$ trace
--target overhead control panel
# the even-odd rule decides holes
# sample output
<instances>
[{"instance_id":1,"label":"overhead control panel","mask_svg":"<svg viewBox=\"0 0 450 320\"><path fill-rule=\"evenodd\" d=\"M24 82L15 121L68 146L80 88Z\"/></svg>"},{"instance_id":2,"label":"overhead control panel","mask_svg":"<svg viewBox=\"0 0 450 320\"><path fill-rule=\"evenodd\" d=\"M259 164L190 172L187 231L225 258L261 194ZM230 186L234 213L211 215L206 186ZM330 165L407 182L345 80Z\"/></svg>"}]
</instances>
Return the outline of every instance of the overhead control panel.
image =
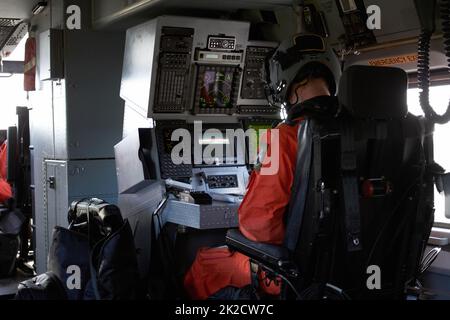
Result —
<instances>
[{"instance_id":1,"label":"overhead control panel","mask_svg":"<svg viewBox=\"0 0 450 320\"><path fill-rule=\"evenodd\" d=\"M249 22L184 17L162 16L141 25L132 28L127 31L122 81L120 94L127 104L143 116L156 119L164 119L166 115L178 115L177 119L186 119L190 116L203 115L275 114L279 111L270 107L265 96L265 87L264 66L266 55L271 53L276 44L267 42L254 43L248 39L250 26Z\"/></svg>"},{"instance_id":2,"label":"overhead control panel","mask_svg":"<svg viewBox=\"0 0 450 320\"><path fill-rule=\"evenodd\" d=\"M154 108L154 112L184 112L186 103L186 91L188 84L188 79L191 58L193 37L194 30L191 28L179 28L163 27L162 30L161 40L157 81L158 85L155 97Z\"/></svg>"},{"instance_id":3,"label":"overhead control panel","mask_svg":"<svg viewBox=\"0 0 450 320\"><path fill-rule=\"evenodd\" d=\"M265 90L264 68L265 62L268 54L273 51L273 48L268 47L248 46L246 52L246 58L245 69L242 86L241 94L243 99L266 99L264 88Z\"/></svg>"},{"instance_id":4,"label":"overhead control panel","mask_svg":"<svg viewBox=\"0 0 450 320\"><path fill-rule=\"evenodd\" d=\"M240 93L240 102L241 102L237 108L237 113L243 115L266 115L276 114L279 110L268 105L266 94L266 84L265 65L268 59L274 51L277 44L269 42L250 42L246 49L245 67L244 68L243 76Z\"/></svg>"},{"instance_id":5,"label":"overhead control panel","mask_svg":"<svg viewBox=\"0 0 450 320\"><path fill-rule=\"evenodd\" d=\"M338 0L337 2L340 16L345 30L345 42L348 47L361 47L376 43L376 39L373 33L373 31L368 29L366 24L368 17L366 13L366 8L363 0Z\"/></svg>"},{"instance_id":6,"label":"overhead control panel","mask_svg":"<svg viewBox=\"0 0 450 320\"><path fill-rule=\"evenodd\" d=\"M213 50L229 50L231 51L236 49L236 38L234 37L211 36L210 36L208 39L208 49Z\"/></svg>"}]
</instances>

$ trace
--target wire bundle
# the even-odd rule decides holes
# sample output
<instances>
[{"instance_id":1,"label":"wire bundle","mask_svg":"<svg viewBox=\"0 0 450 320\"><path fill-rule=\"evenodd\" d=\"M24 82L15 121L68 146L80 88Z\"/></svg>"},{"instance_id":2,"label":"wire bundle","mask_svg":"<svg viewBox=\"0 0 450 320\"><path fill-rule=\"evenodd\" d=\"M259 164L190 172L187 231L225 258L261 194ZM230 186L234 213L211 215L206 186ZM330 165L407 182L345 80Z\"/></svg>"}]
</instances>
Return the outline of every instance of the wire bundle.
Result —
<instances>
[{"instance_id":1,"label":"wire bundle","mask_svg":"<svg viewBox=\"0 0 450 320\"><path fill-rule=\"evenodd\" d=\"M430 45L432 32L423 28L419 39L418 50L418 77L420 92L420 103L425 115L425 117L433 123L444 124L450 121L450 101L445 113L441 115L438 115L430 104L429 99L430 73L430 69L429 65L430 61ZM450 70L450 0L441 0L440 15L442 22L442 28L445 54L447 58L448 67Z\"/></svg>"}]
</instances>

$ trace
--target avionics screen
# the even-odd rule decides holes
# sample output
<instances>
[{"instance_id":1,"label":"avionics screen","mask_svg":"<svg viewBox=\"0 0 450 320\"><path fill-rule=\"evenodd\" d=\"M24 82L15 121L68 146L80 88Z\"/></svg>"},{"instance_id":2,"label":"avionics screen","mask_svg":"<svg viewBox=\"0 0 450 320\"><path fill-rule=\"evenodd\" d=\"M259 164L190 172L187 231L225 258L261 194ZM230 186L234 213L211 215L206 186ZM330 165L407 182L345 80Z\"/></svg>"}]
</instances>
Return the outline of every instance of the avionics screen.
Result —
<instances>
[{"instance_id":1,"label":"avionics screen","mask_svg":"<svg viewBox=\"0 0 450 320\"><path fill-rule=\"evenodd\" d=\"M233 92L236 68L235 67L219 66L199 66L197 82L197 90L199 107L202 109L209 108L229 108L233 107Z\"/></svg>"},{"instance_id":2,"label":"avionics screen","mask_svg":"<svg viewBox=\"0 0 450 320\"><path fill-rule=\"evenodd\" d=\"M221 165L232 164L236 163L236 151L237 153L236 145L236 141L230 141L226 135L226 132L221 131L222 136L218 137L214 134L208 134L207 132L203 132L203 137L200 138L198 142L202 148L203 164L210 164ZM210 152L206 152L205 148L209 147ZM221 150L221 155L218 151L216 155L217 149ZM235 146L230 146L232 142Z\"/></svg>"}]
</instances>

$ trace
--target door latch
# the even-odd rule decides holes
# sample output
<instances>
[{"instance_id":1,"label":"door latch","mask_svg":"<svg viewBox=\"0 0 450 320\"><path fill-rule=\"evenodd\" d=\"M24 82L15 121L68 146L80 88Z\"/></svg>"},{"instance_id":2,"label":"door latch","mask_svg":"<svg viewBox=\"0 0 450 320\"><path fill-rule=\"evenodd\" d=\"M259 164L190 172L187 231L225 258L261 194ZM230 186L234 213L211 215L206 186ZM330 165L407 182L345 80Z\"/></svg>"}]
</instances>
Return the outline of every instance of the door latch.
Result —
<instances>
[{"instance_id":1,"label":"door latch","mask_svg":"<svg viewBox=\"0 0 450 320\"><path fill-rule=\"evenodd\" d=\"M47 180L48 186L51 189L55 189L56 187L56 180L54 176L49 176Z\"/></svg>"}]
</instances>

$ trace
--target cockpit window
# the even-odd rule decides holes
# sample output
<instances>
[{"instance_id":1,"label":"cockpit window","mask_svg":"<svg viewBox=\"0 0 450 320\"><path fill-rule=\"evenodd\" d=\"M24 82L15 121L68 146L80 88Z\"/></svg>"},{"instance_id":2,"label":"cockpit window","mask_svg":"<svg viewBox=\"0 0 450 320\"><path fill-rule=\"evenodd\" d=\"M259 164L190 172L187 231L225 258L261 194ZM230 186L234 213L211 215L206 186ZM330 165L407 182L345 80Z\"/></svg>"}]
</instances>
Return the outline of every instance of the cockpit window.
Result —
<instances>
[{"instance_id":1,"label":"cockpit window","mask_svg":"<svg viewBox=\"0 0 450 320\"><path fill-rule=\"evenodd\" d=\"M0 69L0 130L4 130L11 126L17 125L16 106L28 106L27 95L23 88L24 88L23 82L24 78L23 74L12 74L2 73ZM2 60L6 61L23 61L25 54L25 44L27 36L25 36L11 54Z\"/></svg>"},{"instance_id":2,"label":"cockpit window","mask_svg":"<svg viewBox=\"0 0 450 320\"><path fill-rule=\"evenodd\" d=\"M27 94L23 89L23 84L24 78L23 74L16 74L12 75L0 75L0 130L4 130L11 126L17 125L17 121L16 106L28 106L27 98Z\"/></svg>"},{"instance_id":3,"label":"cockpit window","mask_svg":"<svg viewBox=\"0 0 450 320\"><path fill-rule=\"evenodd\" d=\"M434 137L434 149L435 161L447 170L447 172L450 172L450 149L448 146L448 140L450 136L450 124L446 124L444 125L436 125ZM446 111L450 98L450 85L442 85L440 86L435 86L430 88L430 102L438 114L442 114ZM436 189L435 194L435 223L441 223L450 224L450 219L445 217L445 200L443 194L439 194ZM419 88L408 89L408 104L409 112L415 115L423 115L423 112L420 106L419 99Z\"/></svg>"}]
</instances>

